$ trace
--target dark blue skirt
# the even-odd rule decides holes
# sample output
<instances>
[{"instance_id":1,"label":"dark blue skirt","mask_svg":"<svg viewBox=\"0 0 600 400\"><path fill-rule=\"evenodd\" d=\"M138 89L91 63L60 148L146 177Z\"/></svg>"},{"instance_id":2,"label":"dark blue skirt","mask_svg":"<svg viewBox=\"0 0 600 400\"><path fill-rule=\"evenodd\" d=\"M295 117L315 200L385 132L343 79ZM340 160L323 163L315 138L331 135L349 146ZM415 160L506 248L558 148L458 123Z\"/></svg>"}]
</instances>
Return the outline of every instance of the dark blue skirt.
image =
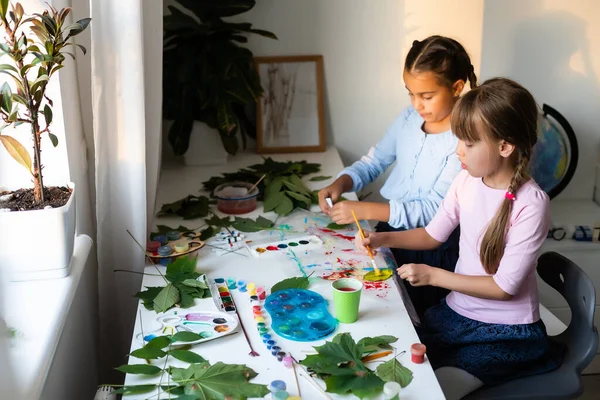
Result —
<instances>
[{"instance_id":1,"label":"dark blue skirt","mask_svg":"<svg viewBox=\"0 0 600 400\"><path fill-rule=\"evenodd\" d=\"M445 243L435 250L420 251L399 249L393 248L391 250L398 266L411 263L424 264L444 269L451 272L455 272L455 267L459 257L459 247L460 229L456 228ZM422 318L426 310L431 307L436 305L449 294L449 290L443 288L428 286L415 287L404 281L403 283L419 317ZM376 227L376 232L389 232L406 230L403 228L394 228L384 222L380 222Z\"/></svg>"},{"instance_id":2,"label":"dark blue skirt","mask_svg":"<svg viewBox=\"0 0 600 400\"><path fill-rule=\"evenodd\" d=\"M511 325L486 323L470 319L455 312L443 300L439 305L431 308L426 312L421 325L416 330L422 342L427 348L427 355L434 369L446 366L450 366L462 369L477 377L486 385L500 384L513 379L552 371L560 366L564 355L564 346L549 339L546 333L546 328L541 320L531 324L519 324Z\"/></svg>"}]
</instances>

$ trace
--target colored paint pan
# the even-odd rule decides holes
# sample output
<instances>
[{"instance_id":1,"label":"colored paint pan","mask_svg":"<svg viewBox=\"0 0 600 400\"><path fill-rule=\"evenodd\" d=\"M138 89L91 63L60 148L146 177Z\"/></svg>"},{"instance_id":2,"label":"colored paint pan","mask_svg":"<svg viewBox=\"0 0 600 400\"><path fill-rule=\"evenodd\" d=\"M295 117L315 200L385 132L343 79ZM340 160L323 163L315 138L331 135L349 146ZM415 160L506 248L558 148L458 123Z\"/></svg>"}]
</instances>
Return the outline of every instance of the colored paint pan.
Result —
<instances>
[{"instance_id":1,"label":"colored paint pan","mask_svg":"<svg viewBox=\"0 0 600 400\"><path fill-rule=\"evenodd\" d=\"M388 279L393 275L393 271L390 269L381 269L379 274L378 276L377 271L371 271L366 274L363 279L366 281L370 281L374 282L379 281L383 281Z\"/></svg>"}]
</instances>

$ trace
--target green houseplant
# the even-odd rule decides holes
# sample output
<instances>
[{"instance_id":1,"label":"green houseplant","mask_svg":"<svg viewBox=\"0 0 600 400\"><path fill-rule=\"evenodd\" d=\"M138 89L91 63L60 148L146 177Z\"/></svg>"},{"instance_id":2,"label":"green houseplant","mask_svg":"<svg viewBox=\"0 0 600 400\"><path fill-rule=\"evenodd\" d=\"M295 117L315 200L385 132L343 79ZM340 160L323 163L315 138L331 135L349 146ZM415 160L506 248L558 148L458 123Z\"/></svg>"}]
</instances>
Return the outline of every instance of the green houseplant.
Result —
<instances>
[{"instance_id":1,"label":"green houseplant","mask_svg":"<svg viewBox=\"0 0 600 400\"><path fill-rule=\"evenodd\" d=\"M251 33L275 39L274 33L252 28L251 23L234 23L222 19L241 14L253 8L256 0L176 0L187 12L173 6L168 6L171 14L164 17L163 92L163 115L165 119L174 121L168 132L168 138L176 156L187 152L194 121L200 121L217 130L225 150L230 154L235 154L239 148L237 136L239 131L245 147L245 135L253 129L245 113L245 107L256 102L262 93L259 77L254 65L252 52L239 44L247 43L246 34Z\"/></svg>"},{"instance_id":2,"label":"green houseplant","mask_svg":"<svg viewBox=\"0 0 600 400\"><path fill-rule=\"evenodd\" d=\"M0 140L10 155L20 164L31 172L34 186L33 191L35 202L39 204L46 202L42 172L43 165L41 161L41 135L48 134L54 146L58 146L58 138L50 132L53 102L46 95L47 83L53 75L64 66L65 54L75 58L72 53L65 51L66 46L78 46L85 54L86 49L82 46L69 42L70 38L77 35L86 29L91 19L86 18L68 26L64 23L72 8L64 8L59 11L52 7L40 14L34 14L30 17L26 17L21 3L17 3L8 11L9 0L0 0L0 25L5 31L4 41L0 43L1 54L9 56L13 64L0 64L0 71L11 78L16 87L15 94L6 80L0 88L0 114L4 123L0 130ZM22 144L11 136L1 134L1 130L10 125L17 126L24 123L29 124L33 145L33 163L28 152Z\"/></svg>"},{"instance_id":3,"label":"green houseplant","mask_svg":"<svg viewBox=\"0 0 600 400\"><path fill-rule=\"evenodd\" d=\"M85 48L68 40L84 31L90 23L90 17L80 20L73 24L67 24L67 18L72 8L55 9L51 5L41 13L26 15L21 3L15 3L9 8L9 0L0 0L0 29L4 36L0 43L0 54L4 63L0 64L0 72L5 79L0 87L0 142L14 160L30 172L34 188L14 190L0 199L0 209L11 212L0 212L0 269L5 269L12 280L23 280L61 277L67 275L74 245L75 227L74 184L65 182L69 187L45 187L43 179L42 139L46 134L54 146L58 146L58 137L51 132L51 126L55 104L47 92L49 80L64 66L65 56L75 57L68 47L79 47L85 54ZM11 135L6 134L6 127L15 127L23 124L28 126L33 149L32 156L21 142ZM22 238L31 237L33 231L40 240L34 244Z\"/></svg>"}]
</instances>

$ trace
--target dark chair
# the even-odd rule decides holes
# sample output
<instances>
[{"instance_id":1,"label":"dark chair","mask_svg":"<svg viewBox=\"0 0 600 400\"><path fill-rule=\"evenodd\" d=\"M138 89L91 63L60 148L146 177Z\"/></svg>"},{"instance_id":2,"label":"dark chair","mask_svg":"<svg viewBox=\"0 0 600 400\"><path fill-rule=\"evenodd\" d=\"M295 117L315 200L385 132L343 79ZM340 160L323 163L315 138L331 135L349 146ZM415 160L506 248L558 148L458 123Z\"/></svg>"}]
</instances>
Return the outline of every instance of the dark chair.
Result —
<instances>
[{"instance_id":1,"label":"dark chair","mask_svg":"<svg viewBox=\"0 0 600 400\"><path fill-rule=\"evenodd\" d=\"M579 397L583 392L583 387L581 374L584 368L588 366L596 354L599 339L597 330L594 325L595 295L595 289L592 282L586 273L574 263L565 257L555 252L548 252L541 255L538 261L537 271L541 278L561 294L569 304L572 315L571 322L565 331L553 338L557 341L564 343L567 349L562 365L556 370L543 374L518 379L496 386L485 386L463 398L463 400L483 399L488 400L509 400L523 399L530 400L571 399Z\"/></svg>"}]
</instances>

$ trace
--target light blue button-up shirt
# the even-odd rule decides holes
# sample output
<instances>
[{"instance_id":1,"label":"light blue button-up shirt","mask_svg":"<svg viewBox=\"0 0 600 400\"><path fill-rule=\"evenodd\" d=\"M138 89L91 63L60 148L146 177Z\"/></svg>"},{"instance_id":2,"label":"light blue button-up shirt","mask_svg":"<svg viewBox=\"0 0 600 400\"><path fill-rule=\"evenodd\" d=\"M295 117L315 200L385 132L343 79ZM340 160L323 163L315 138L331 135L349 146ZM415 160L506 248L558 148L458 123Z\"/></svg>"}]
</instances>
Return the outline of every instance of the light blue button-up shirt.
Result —
<instances>
[{"instance_id":1,"label":"light blue button-up shirt","mask_svg":"<svg viewBox=\"0 0 600 400\"><path fill-rule=\"evenodd\" d=\"M388 222L391 227L409 229L426 226L434 216L452 181L461 170L461 166L455 151L459 141L450 130L439 134L427 134L422 129L425 120L412 107L408 107L394 122L376 146L371 148L367 154L337 175L349 174L353 181L353 191L358 192L367 184L373 181L396 161L394 168L380 191L381 195L390 202L390 218Z\"/></svg>"}]
</instances>

